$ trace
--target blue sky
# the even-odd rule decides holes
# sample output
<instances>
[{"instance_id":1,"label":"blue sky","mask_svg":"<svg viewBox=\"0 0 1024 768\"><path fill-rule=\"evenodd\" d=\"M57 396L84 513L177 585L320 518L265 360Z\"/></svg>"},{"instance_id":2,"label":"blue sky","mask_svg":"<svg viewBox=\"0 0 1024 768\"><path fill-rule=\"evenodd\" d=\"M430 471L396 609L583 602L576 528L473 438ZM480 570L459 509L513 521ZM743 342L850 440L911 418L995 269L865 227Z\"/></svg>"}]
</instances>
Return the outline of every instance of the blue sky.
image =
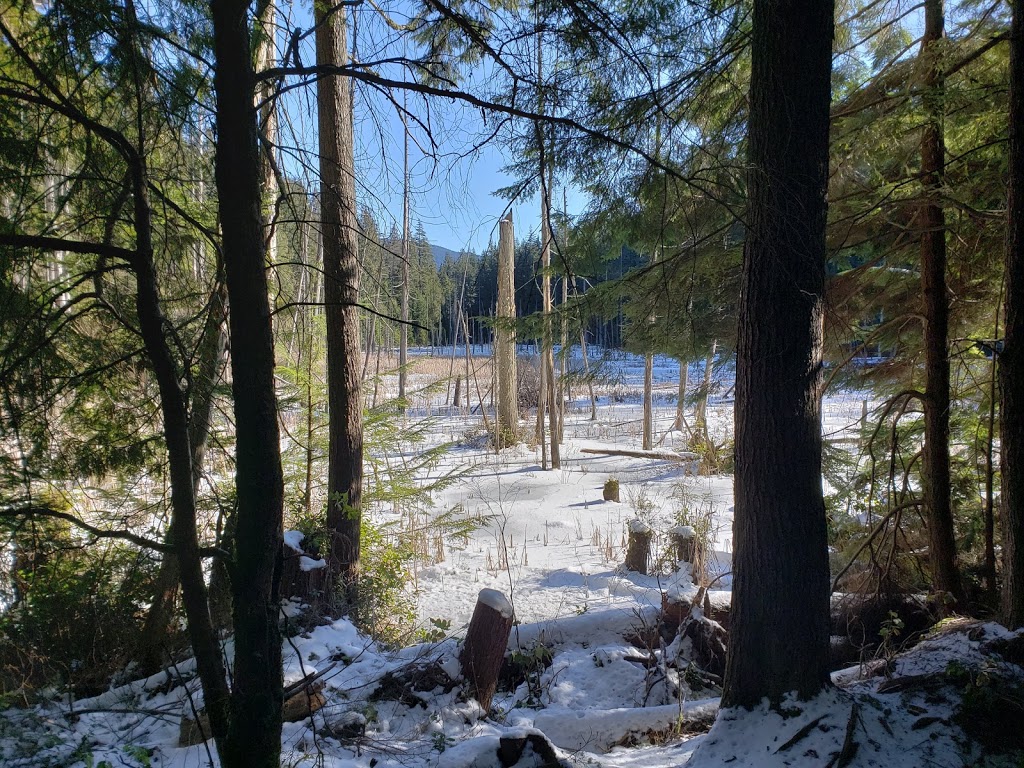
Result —
<instances>
[{"instance_id":1,"label":"blue sky","mask_svg":"<svg viewBox=\"0 0 1024 768\"><path fill-rule=\"evenodd\" d=\"M446 99L426 99L410 93L405 104L411 114L410 173L412 227L421 222L431 242L456 251L464 249L479 252L497 237L497 222L510 205L507 200L493 196L495 190L512 184L512 179L502 172L506 150L500 141L480 142L495 129L495 118ZM357 182L357 202L373 211L384 234L394 226L401 228L403 143L404 128L397 105L402 104L402 94L385 94L360 84L355 102ZM280 101L286 113L282 120L281 145L306 147L305 164L315 165L315 157L307 152L316 146L316 119L315 86L293 91ZM363 62L403 53L395 33L380 24L374 25L375 12L364 6L357 31L358 55ZM517 238L525 238L539 230L539 201L536 195L514 202L512 208ZM310 3L279 0L283 27L308 29L312 24ZM291 175L301 175L312 188L318 184L312 169L304 170L295 152L282 148L282 163ZM489 77L485 67L470 73L465 89L484 88ZM584 201L573 191L568 195L571 214L579 213ZM311 35L301 57L305 63L315 60ZM406 20L403 3L392 8L392 16L399 24ZM400 69L392 68L385 73L391 78L401 77ZM561 206L562 190L556 187L554 201ZM280 33L279 46L288 36Z\"/></svg>"}]
</instances>

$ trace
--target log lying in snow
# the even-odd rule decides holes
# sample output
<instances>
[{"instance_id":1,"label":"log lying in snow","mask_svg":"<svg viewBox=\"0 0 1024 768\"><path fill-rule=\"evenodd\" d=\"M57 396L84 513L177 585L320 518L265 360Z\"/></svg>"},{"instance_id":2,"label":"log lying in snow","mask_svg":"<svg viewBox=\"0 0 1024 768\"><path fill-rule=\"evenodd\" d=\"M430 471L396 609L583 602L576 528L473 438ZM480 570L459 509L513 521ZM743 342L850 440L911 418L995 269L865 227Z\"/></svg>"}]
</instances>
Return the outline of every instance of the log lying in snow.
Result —
<instances>
[{"instance_id":1,"label":"log lying in snow","mask_svg":"<svg viewBox=\"0 0 1024 768\"><path fill-rule=\"evenodd\" d=\"M719 698L686 701L683 705L673 704L660 706L602 710L586 710L584 717L578 711L541 710L536 714L534 727L542 732L552 744L564 750L605 753L618 744L635 743L680 732L698 732L708 729L718 712Z\"/></svg>"},{"instance_id":2,"label":"log lying in snow","mask_svg":"<svg viewBox=\"0 0 1024 768\"><path fill-rule=\"evenodd\" d=\"M513 608L507 597L496 589L482 589L479 594L460 658L463 673L468 683L468 693L476 699L484 711L488 711L494 694L513 622Z\"/></svg>"},{"instance_id":3,"label":"log lying in snow","mask_svg":"<svg viewBox=\"0 0 1024 768\"><path fill-rule=\"evenodd\" d=\"M589 454L627 457L644 459L678 461L694 461L698 459L698 455L692 452L681 452L650 450L641 450L602 448L582 448L579 452Z\"/></svg>"}]
</instances>

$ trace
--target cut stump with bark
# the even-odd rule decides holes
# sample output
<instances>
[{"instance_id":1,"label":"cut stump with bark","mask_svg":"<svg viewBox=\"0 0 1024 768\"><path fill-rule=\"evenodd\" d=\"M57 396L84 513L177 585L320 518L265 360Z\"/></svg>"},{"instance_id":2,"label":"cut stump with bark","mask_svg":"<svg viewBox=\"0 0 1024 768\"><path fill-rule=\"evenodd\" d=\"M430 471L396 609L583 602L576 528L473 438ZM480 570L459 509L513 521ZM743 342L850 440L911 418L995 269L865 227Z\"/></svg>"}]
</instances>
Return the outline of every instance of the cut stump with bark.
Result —
<instances>
[{"instance_id":1,"label":"cut stump with bark","mask_svg":"<svg viewBox=\"0 0 1024 768\"><path fill-rule=\"evenodd\" d=\"M695 584L699 583L704 567L698 561L703 559L699 548L695 529L691 526L685 525L679 525L668 532L675 550L677 563L685 563L689 565L692 580Z\"/></svg>"},{"instance_id":2,"label":"cut stump with bark","mask_svg":"<svg viewBox=\"0 0 1024 768\"><path fill-rule=\"evenodd\" d=\"M652 529L640 519L634 519L629 524L629 532L625 566L627 570L647 575L650 556L650 548L652 536Z\"/></svg>"},{"instance_id":3,"label":"cut stump with bark","mask_svg":"<svg viewBox=\"0 0 1024 768\"><path fill-rule=\"evenodd\" d=\"M484 711L489 710L504 657L513 621L513 607L507 597L498 590L482 589L480 593L467 633L460 659L461 666L468 685L468 694L477 700Z\"/></svg>"}]
</instances>

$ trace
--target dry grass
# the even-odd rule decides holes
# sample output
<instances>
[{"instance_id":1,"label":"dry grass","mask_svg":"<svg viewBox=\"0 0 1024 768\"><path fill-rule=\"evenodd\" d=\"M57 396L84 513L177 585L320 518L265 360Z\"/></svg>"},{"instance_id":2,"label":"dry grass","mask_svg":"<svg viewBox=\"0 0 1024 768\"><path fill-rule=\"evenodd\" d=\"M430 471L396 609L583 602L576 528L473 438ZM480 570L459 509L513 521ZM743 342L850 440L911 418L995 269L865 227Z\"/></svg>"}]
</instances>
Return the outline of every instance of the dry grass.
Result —
<instances>
[{"instance_id":1,"label":"dry grass","mask_svg":"<svg viewBox=\"0 0 1024 768\"><path fill-rule=\"evenodd\" d=\"M441 356L409 355L409 374L425 376L431 379L440 380L458 376L466 377L466 361L464 352L460 351L454 359L450 356ZM476 379L483 392L491 386L492 362L490 355L476 355L470 358L471 375ZM393 354L382 354L380 360L380 373L385 376L398 370L398 356ZM371 363L371 370L377 366L374 359Z\"/></svg>"}]
</instances>

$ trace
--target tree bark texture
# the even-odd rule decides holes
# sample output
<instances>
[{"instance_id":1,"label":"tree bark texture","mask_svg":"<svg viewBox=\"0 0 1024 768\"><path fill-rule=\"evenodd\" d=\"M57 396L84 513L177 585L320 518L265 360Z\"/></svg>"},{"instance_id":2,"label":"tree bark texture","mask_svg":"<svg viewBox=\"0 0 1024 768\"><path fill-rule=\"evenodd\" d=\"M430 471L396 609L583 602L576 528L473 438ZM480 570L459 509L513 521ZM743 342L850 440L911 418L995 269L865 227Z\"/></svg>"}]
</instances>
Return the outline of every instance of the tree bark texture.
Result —
<instances>
[{"instance_id":1,"label":"tree bark texture","mask_svg":"<svg viewBox=\"0 0 1024 768\"><path fill-rule=\"evenodd\" d=\"M920 216L921 239L921 283L924 305L925 396L924 402L923 492L928 513L929 555L934 590L961 599L962 595L956 559L951 493L949 442L950 378L948 344L948 294L946 284L946 229L944 211L940 200L944 178L944 141L943 124L944 78L941 67L941 41L944 35L943 0L925 0L925 26L921 52L925 67L923 84L926 115L921 144L921 171L924 200Z\"/></svg>"},{"instance_id":2,"label":"tree bark texture","mask_svg":"<svg viewBox=\"0 0 1024 768\"><path fill-rule=\"evenodd\" d=\"M328 562L332 574L339 580L347 610L354 611L357 605L357 581L359 568L361 519L360 512L363 471L362 401L359 362L360 343L358 306L359 272L357 246L351 82L346 78L331 76L317 80L321 190L321 203L327 334L327 374L329 423L328 498L327 524L331 542ZM346 13L334 0L315 6L317 59L320 64L343 65L348 61Z\"/></svg>"},{"instance_id":3,"label":"tree bark texture","mask_svg":"<svg viewBox=\"0 0 1024 768\"><path fill-rule=\"evenodd\" d=\"M499 222L498 287L497 321L495 328L495 357L497 401L496 416L496 444L500 447L514 445L518 440L519 419L514 322L516 318L514 276L514 234L513 223L510 217Z\"/></svg>"},{"instance_id":4,"label":"tree bark texture","mask_svg":"<svg viewBox=\"0 0 1024 768\"><path fill-rule=\"evenodd\" d=\"M1000 385L1001 509L1003 580L1002 607L1004 624L1012 629L1024 626L1024 356L1021 349L1024 344L1024 28L1022 0L1014 0L1011 33L1010 67L1009 164L1008 224L1005 269L1005 322L1004 343L999 362Z\"/></svg>"},{"instance_id":5,"label":"tree bark texture","mask_svg":"<svg viewBox=\"0 0 1024 768\"><path fill-rule=\"evenodd\" d=\"M467 633L460 660L463 671L468 683L468 693L475 698L485 711L489 710L506 650L514 617L511 604L503 594L491 589L481 590Z\"/></svg>"},{"instance_id":6,"label":"tree bark texture","mask_svg":"<svg viewBox=\"0 0 1024 768\"><path fill-rule=\"evenodd\" d=\"M251 41L246 0L211 0L214 34L217 137L215 169L230 310L229 327L236 440L236 481L237 507L233 580L235 649L230 724L221 759L225 768L278 767L281 742L282 681L278 583L282 542L283 485L274 377L274 354L263 226L257 116L252 94L253 72Z\"/></svg>"},{"instance_id":7,"label":"tree bark texture","mask_svg":"<svg viewBox=\"0 0 1024 768\"><path fill-rule=\"evenodd\" d=\"M820 402L829 109L833 4L819 0L754 0L750 101L747 230L743 262L736 378L736 451L732 626L722 706L754 707L766 696L776 707L788 691L807 699L829 685L829 580L825 513L821 483Z\"/></svg>"}]
</instances>

